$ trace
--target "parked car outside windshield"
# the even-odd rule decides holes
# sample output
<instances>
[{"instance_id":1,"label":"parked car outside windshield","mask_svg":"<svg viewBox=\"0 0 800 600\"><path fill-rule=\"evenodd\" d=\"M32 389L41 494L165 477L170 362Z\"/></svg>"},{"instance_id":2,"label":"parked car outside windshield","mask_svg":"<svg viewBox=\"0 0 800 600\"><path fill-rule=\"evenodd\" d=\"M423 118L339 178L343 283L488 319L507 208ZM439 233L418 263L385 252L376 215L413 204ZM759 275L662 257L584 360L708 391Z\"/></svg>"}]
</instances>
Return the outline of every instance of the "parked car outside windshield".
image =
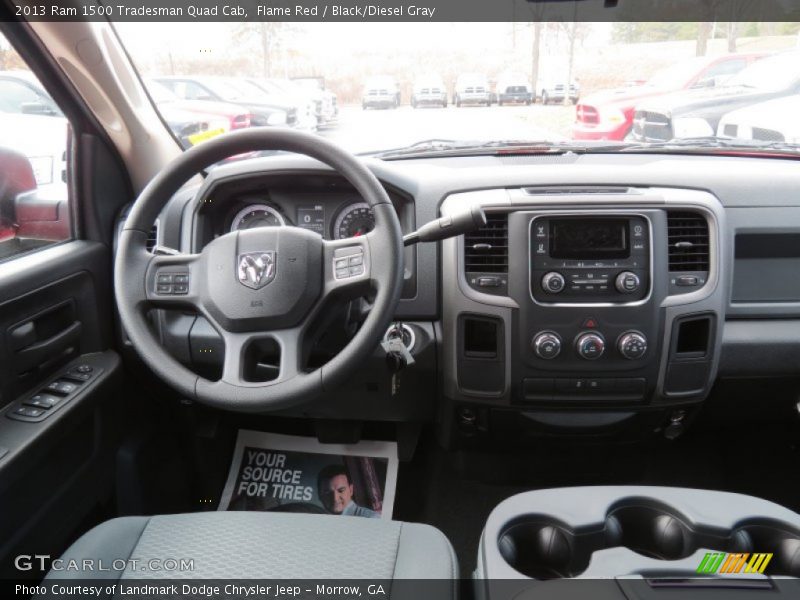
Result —
<instances>
[{"instance_id":1,"label":"parked car outside windshield","mask_svg":"<svg viewBox=\"0 0 800 600\"><path fill-rule=\"evenodd\" d=\"M118 34L144 78L156 79L184 100L233 104L251 116L250 126L285 126L309 131L356 153L382 154L408 148L416 155L446 150L488 154L507 151L510 142L520 153L520 143L557 145L553 151L566 151L565 144L574 144L581 152L650 151L654 145L681 139L682 151L709 151L709 141L724 142L729 152L740 138L719 135L718 126L726 113L762 104L771 99L792 93L800 25L756 23L738 27L732 38L722 26L713 29L703 48L698 41L704 28L698 22L667 27L658 23L540 23L469 23L438 23L384 22L361 28L358 23L328 22L322 26L312 23L292 23L290 27L276 27L266 48L259 37L232 23L205 24L215 51L206 53L207 42L197 38L196 27L183 22L162 29L135 23L118 23ZM709 102L714 114L695 110L695 101ZM660 132L637 133L637 123ZM694 146L686 140L700 136L707 140ZM794 151L788 140L780 151Z\"/></svg>"}]
</instances>

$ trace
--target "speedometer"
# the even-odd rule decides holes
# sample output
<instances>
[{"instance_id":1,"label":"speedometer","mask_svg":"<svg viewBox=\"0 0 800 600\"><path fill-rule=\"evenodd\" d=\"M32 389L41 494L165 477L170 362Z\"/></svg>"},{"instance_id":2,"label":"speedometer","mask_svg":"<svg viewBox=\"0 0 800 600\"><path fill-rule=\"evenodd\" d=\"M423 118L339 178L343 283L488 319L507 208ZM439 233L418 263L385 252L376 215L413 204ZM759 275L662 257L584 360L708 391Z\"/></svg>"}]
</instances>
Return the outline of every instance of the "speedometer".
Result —
<instances>
[{"instance_id":1,"label":"speedometer","mask_svg":"<svg viewBox=\"0 0 800 600\"><path fill-rule=\"evenodd\" d=\"M335 239L343 239L365 235L374 229L375 223L373 211L369 205L365 202L359 202L346 206L339 214L336 219L333 231Z\"/></svg>"},{"instance_id":2,"label":"speedometer","mask_svg":"<svg viewBox=\"0 0 800 600\"><path fill-rule=\"evenodd\" d=\"M265 204L253 204L245 207L236 213L232 220L231 224L230 231L249 229L260 227L266 227L285 226L285 221L282 215L274 208Z\"/></svg>"}]
</instances>

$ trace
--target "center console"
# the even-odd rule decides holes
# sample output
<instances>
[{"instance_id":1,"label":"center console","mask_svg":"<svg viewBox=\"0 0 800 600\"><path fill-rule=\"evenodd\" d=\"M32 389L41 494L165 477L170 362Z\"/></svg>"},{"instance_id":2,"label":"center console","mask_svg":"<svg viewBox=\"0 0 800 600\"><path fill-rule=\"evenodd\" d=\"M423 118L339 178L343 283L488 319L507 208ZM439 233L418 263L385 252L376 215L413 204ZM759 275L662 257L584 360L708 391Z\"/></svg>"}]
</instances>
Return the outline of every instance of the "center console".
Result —
<instances>
[{"instance_id":1,"label":"center console","mask_svg":"<svg viewBox=\"0 0 800 600\"><path fill-rule=\"evenodd\" d=\"M454 443L485 440L520 441L545 435L596 435L654 431L673 437L690 421L695 406L704 399L714 378L720 341L719 316L723 314L726 273L721 270L723 211L717 199L705 192L659 188L530 188L458 193L444 200L442 214L479 203L487 213L489 223L481 230L443 243L443 338L446 405L445 438Z\"/></svg>"},{"instance_id":2,"label":"center console","mask_svg":"<svg viewBox=\"0 0 800 600\"><path fill-rule=\"evenodd\" d=\"M480 598L598 598L613 599L798 597L800 570L800 515L767 501L745 495L683 488L607 486L540 490L519 494L504 501L491 512L482 534L476 572Z\"/></svg>"}]
</instances>

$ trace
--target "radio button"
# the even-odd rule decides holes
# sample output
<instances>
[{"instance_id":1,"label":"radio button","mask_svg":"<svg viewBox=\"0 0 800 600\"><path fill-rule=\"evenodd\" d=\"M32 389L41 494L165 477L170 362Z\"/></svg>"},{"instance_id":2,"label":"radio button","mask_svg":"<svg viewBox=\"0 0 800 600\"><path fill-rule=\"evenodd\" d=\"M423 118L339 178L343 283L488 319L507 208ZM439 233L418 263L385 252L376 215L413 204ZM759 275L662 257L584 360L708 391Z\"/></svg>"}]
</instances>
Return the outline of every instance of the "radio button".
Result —
<instances>
[{"instance_id":1,"label":"radio button","mask_svg":"<svg viewBox=\"0 0 800 600\"><path fill-rule=\"evenodd\" d=\"M542 286L545 291L549 293L560 293L565 288L565 279L559 272L549 272L542 277Z\"/></svg>"},{"instance_id":2,"label":"radio button","mask_svg":"<svg viewBox=\"0 0 800 600\"><path fill-rule=\"evenodd\" d=\"M550 332L541 332L535 336L532 342L532 346L535 353L538 357L547 360L555 358L560 354L561 348L561 339L556 333Z\"/></svg>"},{"instance_id":3,"label":"radio button","mask_svg":"<svg viewBox=\"0 0 800 600\"><path fill-rule=\"evenodd\" d=\"M600 358L604 352L605 348L605 340L600 334L592 332L580 334L576 340L576 350L578 355L582 358L588 360L594 360Z\"/></svg>"},{"instance_id":4,"label":"radio button","mask_svg":"<svg viewBox=\"0 0 800 600\"><path fill-rule=\"evenodd\" d=\"M615 282L615 286L618 292L625 294L636 292L640 287L641 282L638 275L630 271L624 271L617 275Z\"/></svg>"}]
</instances>

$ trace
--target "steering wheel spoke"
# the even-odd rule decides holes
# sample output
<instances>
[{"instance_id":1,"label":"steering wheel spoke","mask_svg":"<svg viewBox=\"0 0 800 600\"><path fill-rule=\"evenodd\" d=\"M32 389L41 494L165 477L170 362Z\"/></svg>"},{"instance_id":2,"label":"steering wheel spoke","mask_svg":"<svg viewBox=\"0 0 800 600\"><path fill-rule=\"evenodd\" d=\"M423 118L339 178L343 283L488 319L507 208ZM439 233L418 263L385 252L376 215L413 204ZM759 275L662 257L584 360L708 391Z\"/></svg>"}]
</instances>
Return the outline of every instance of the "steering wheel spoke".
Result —
<instances>
[{"instance_id":1,"label":"steering wheel spoke","mask_svg":"<svg viewBox=\"0 0 800 600\"><path fill-rule=\"evenodd\" d=\"M373 283L372 266L370 243L376 233L372 232L364 236L337 240L326 241L324 245L324 281L322 299L326 298L332 295L341 295L347 297L355 297L368 290Z\"/></svg>"},{"instance_id":2,"label":"steering wheel spoke","mask_svg":"<svg viewBox=\"0 0 800 600\"><path fill-rule=\"evenodd\" d=\"M177 254L175 255L159 255L153 256L148 265L145 277L145 291L147 302L154 307L170 308L187 307L200 308L200 282L198 262L200 255L196 254Z\"/></svg>"},{"instance_id":3,"label":"steering wheel spoke","mask_svg":"<svg viewBox=\"0 0 800 600\"><path fill-rule=\"evenodd\" d=\"M302 365L302 351L303 329L298 327L268 332L242 332L236 333L219 329L225 345L225 353L221 381L228 384L240 387L268 386L278 384L292 379L303 372ZM258 361L259 352L257 346L261 344L268 344L273 341L277 348L278 364L274 365L278 370L277 376L270 380L257 382L249 381L246 373L248 362L252 363Z\"/></svg>"}]
</instances>

